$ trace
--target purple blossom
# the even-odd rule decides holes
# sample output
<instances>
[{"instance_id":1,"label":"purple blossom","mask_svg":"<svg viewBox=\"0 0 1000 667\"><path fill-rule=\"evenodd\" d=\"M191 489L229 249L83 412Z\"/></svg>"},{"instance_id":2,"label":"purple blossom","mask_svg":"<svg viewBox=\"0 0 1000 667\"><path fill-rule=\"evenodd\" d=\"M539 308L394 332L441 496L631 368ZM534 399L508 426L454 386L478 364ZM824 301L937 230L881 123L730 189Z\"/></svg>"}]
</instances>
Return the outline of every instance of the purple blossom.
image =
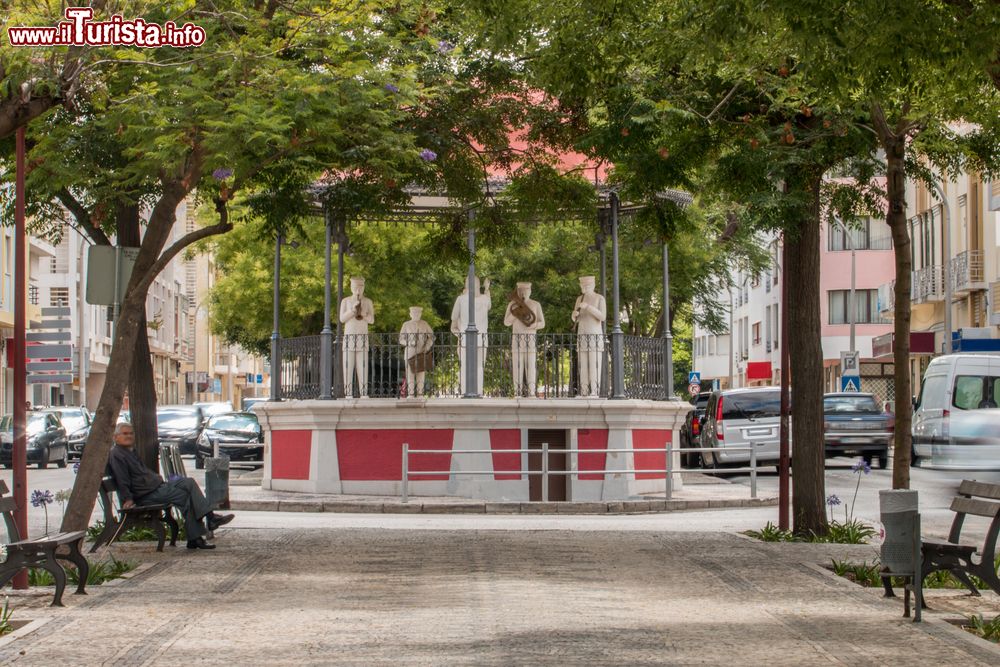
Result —
<instances>
[{"instance_id":1,"label":"purple blossom","mask_svg":"<svg viewBox=\"0 0 1000 667\"><path fill-rule=\"evenodd\" d=\"M31 495L30 499L31 505L37 508L54 502L53 496L49 490L34 490Z\"/></svg>"},{"instance_id":2,"label":"purple blossom","mask_svg":"<svg viewBox=\"0 0 1000 667\"><path fill-rule=\"evenodd\" d=\"M390 93L398 93L400 88L392 83L386 83L383 88Z\"/></svg>"},{"instance_id":3,"label":"purple blossom","mask_svg":"<svg viewBox=\"0 0 1000 667\"><path fill-rule=\"evenodd\" d=\"M856 463L852 467L852 471L858 473L862 473L866 475L871 472L871 467L869 463L862 458L859 458Z\"/></svg>"},{"instance_id":4,"label":"purple blossom","mask_svg":"<svg viewBox=\"0 0 1000 667\"><path fill-rule=\"evenodd\" d=\"M225 180L231 177L234 173L231 168L216 168L212 173L212 177L219 181Z\"/></svg>"},{"instance_id":5,"label":"purple blossom","mask_svg":"<svg viewBox=\"0 0 1000 667\"><path fill-rule=\"evenodd\" d=\"M444 55L450 52L455 48L454 44L446 40L441 40L438 44L437 49L440 54Z\"/></svg>"},{"instance_id":6,"label":"purple blossom","mask_svg":"<svg viewBox=\"0 0 1000 667\"><path fill-rule=\"evenodd\" d=\"M419 153L419 157L423 160L427 162L432 162L436 160L438 156L435 152L428 149L424 149Z\"/></svg>"},{"instance_id":7,"label":"purple blossom","mask_svg":"<svg viewBox=\"0 0 1000 667\"><path fill-rule=\"evenodd\" d=\"M840 505L842 502L837 495L834 494L827 497L826 502L828 506L832 507Z\"/></svg>"},{"instance_id":8,"label":"purple blossom","mask_svg":"<svg viewBox=\"0 0 1000 667\"><path fill-rule=\"evenodd\" d=\"M80 469L80 463L79 461L75 463L74 462L73 469L74 474L78 474L78 473Z\"/></svg>"}]
</instances>

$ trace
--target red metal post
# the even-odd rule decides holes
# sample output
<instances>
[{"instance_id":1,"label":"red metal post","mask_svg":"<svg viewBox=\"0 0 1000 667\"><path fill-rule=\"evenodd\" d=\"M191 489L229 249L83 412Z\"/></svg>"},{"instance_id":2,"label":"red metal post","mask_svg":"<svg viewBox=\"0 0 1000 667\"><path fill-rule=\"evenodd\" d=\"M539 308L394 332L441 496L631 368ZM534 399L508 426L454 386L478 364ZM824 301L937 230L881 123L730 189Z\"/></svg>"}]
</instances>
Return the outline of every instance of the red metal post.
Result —
<instances>
[{"instance_id":1,"label":"red metal post","mask_svg":"<svg viewBox=\"0 0 1000 667\"><path fill-rule=\"evenodd\" d=\"M13 401L14 433L12 457L13 475L13 496L17 502L17 510L15 514L15 523L22 539L28 539L27 506L26 439L26 358L25 341L27 294L25 203L25 129L22 125L16 132L16 196L15 219L15 285L14 296L15 308L13 366ZM20 571L13 580L14 589L27 589L28 583L26 571Z\"/></svg>"},{"instance_id":2,"label":"red metal post","mask_svg":"<svg viewBox=\"0 0 1000 667\"><path fill-rule=\"evenodd\" d=\"M781 289L781 307L779 340L781 348L780 357L781 361L780 420L779 471L779 529L788 531L790 527L789 515L790 495L790 430L790 358L788 328L788 304L789 286L786 268L788 264L788 247L783 236L780 271Z\"/></svg>"}]
</instances>

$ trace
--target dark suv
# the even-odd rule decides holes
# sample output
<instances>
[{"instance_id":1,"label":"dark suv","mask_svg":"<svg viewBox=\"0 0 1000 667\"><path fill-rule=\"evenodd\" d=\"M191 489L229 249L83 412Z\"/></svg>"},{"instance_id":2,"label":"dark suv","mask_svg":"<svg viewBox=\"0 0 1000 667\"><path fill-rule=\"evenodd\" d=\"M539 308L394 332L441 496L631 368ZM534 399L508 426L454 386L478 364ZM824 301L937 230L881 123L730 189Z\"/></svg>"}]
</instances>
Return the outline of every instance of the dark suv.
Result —
<instances>
[{"instance_id":1,"label":"dark suv","mask_svg":"<svg viewBox=\"0 0 1000 667\"><path fill-rule=\"evenodd\" d=\"M263 434L256 415L248 412L228 412L214 415L209 418L198 442L196 457L196 468L200 469L204 467L204 459L214 456L215 447L218 446L219 454L226 456L233 462L240 461L258 463L263 463Z\"/></svg>"},{"instance_id":2,"label":"dark suv","mask_svg":"<svg viewBox=\"0 0 1000 667\"><path fill-rule=\"evenodd\" d=\"M203 429L205 420L201 407L190 405L169 405L158 407L157 412L157 423L159 442L163 444L177 444L181 455L197 455L197 443Z\"/></svg>"},{"instance_id":3,"label":"dark suv","mask_svg":"<svg viewBox=\"0 0 1000 667\"><path fill-rule=\"evenodd\" d=\"M824 426L825 454L827 458L838 456L862 456L869 465L874 457L878 458L879 467L884 470L888 465L888 450L894 434L894 417L883 411L872 394L852 393L829 393L824 395Z\"/></svg>"},{"instance_id":4,"label":"dark suv","mask_svg":"<svg viewBox=\"0 0 1000 667\"><path fill-rule=\"evenodd\" d=\"M57 414L67 434L70 458L82 458L82 452L91 428L92 418L90 412L84 407L57 407L43 408L40 412Z\"/></svg>"},{"instance_id":5,"label":"dark suv","mask_svg":"<svg viewBox=\"0 0 1000 667\"><path fill-rule=\"evenodd\" d=\"M711 391L703 391L694 396L691 401L693 409L688 412L681 430L680 439L680 447L685 448L699 447L701 426L704 421L706 406L711 395ZM698 467L700 460L700 455L696 452L684 452L681 457L683 466L689 468Z\"/></svg>"}]
</instances>

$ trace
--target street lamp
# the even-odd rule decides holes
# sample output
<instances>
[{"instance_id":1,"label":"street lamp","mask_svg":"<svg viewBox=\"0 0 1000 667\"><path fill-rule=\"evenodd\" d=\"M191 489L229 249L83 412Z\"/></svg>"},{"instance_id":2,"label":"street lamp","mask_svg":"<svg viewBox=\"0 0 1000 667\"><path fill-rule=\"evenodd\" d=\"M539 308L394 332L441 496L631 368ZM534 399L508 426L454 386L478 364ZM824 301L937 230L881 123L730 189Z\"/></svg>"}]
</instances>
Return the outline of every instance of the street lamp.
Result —
<instances>
[{"instance_id":1,"label":"street lamp","mask_svg":"<svg viewBox=\"0 0 1000 667\"><path fill-rule=\"evenodd\" d=\"M847 228L841 220L833 217L833 222L837 225L844 234L845 240L851 253L851 283L848 307L848 312L850 328L850 351L853 355L856 351L856 305L855 285L856 279L856 249L852 238Z\"/></svg>"}]
</instances>

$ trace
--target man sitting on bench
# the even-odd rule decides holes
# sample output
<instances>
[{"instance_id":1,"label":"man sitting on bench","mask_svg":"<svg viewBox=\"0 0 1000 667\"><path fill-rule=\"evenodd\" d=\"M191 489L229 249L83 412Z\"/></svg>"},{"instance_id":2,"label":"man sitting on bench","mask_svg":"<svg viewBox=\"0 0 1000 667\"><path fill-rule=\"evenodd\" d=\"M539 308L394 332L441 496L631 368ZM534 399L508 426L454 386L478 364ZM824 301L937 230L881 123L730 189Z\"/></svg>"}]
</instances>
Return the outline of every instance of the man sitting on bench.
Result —
<instances>
[{"instance_id":1,"label":"man sitting on bench","mask_svg":"<svg viewBox=\"0 0 1000 667\"><path fill-rule=\"evenodd\" d=\"M115 430L115 444L109 456L109 468L118 490L123 510L132 507L136 504L168 504L179 508L183 513L188 540L187 545L188 549L214 549L215 545L205 540L206 529L201 520L207 522L207 531L213 531L235 518L232 514L218 515L213 512L197 482L187 477L167 482L158 474L147 467L134 451L135 436L132 424L119 422Z\"/></svg>"}]
</instances>

